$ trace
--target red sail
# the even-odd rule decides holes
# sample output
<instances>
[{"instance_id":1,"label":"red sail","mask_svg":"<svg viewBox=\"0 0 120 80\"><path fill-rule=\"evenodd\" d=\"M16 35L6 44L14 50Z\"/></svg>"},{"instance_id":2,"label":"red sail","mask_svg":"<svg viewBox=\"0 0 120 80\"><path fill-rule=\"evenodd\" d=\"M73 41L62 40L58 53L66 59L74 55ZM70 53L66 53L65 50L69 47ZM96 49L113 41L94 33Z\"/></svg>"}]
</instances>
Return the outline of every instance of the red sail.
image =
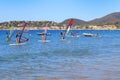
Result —
<instances>
[{"instance_id":1,"label":"red sail","mask_svg":"<svg viewBox=\"0 0 120 80\"><path fill-rule=\"evenodd\" d=\"M73 25L74 21L72 18L69 23L68 28L70 26L71 27Z\"/></svg>"}]
</instances>

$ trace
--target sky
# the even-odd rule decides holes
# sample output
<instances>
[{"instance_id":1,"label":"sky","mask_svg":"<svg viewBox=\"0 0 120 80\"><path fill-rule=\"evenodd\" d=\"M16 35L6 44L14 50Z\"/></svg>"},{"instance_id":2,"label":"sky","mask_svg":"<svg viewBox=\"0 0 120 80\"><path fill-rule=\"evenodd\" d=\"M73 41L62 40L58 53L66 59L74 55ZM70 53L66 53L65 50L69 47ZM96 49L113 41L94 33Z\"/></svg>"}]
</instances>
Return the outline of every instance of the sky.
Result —
<instances>
[{"instance_id":1,"label":"sky","mask_svg":"<svg viewBox=\"0 0 120 80\"><path fill-rule=\"evenodd\" d=\"M9 21L11 21L18 20L16 21L25 20L37 21L46 20L58 22L61 22L65 20L66 19L71 18L75 18L80 19L85 21L89 21L95 19L95 18L99 18L111 13L116 12L120 12L120 0L0 0L0 22Z\"/></svg>"}]
</instances>

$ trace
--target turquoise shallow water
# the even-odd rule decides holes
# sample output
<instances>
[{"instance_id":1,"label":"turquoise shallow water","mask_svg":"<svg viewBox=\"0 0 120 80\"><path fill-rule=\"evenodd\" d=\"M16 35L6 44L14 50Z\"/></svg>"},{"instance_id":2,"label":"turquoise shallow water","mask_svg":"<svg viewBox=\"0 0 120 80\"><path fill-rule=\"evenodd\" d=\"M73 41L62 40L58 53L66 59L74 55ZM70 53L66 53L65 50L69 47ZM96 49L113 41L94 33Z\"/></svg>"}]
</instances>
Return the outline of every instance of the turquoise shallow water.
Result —
<instances>
[{"instance_id":1,"label":"turquoise shallow water","mask_svg":"<svg viewBox=\"0 0 120 80\"><path fill-rule=\"evenodd\" d=\"M67 38L68 41L61 41L60 38L60 34L59 36L60 31L55 30L51 30L49 31L52 35L47 37L47 39L52 41L47 43L37 42L42 38L35 33L39 32L43 32L38 30L32 31L30 31L29 41L27 44L20 46L10 46L8 42L5 41L6 37L6 31L2 30L0 32L0 80L119 80L120 78L120 31L118 30L109 31L107 30L77 30L80 36L80 38L76 38L68 37ZM101 37L96 38L86 37L85 37L81 34L85 32L95 33L99 33ZM12 39L13 43L15 41L14 39L15 35ZM71 32L75 32L77 31L73 31Z\"/></svg>"}]
</instances>

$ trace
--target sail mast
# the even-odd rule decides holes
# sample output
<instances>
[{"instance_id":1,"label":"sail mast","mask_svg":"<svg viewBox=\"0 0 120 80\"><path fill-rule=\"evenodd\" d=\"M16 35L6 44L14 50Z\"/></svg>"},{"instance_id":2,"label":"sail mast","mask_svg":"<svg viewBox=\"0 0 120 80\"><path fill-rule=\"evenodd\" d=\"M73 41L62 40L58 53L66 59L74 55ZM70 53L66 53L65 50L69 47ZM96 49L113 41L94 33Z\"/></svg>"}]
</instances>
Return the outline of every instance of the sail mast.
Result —
<instances>
[{"instance_id":1,"label":"sail mast","mask_svg":"<svg viewBox=\"0 0 120 80\"><path fill-rule=\"evenodd\" d=\"M20 34L19 41L20 44L22 42L20 41L22 37L24 30L27 24L28 23L25 23L22 30Z\"/></svg>"},{"instance_id":2,"label":"sail mast","mask_svg":"<svg viewBox=\"0 0 120 80\"><path fill-rule=\"evenodd\" d=\"M72 26L74 22L74 21L75 20L71 19L66 30L65 35L66 36L69 32L69 31Z\"/></svg>"}]
</instances>

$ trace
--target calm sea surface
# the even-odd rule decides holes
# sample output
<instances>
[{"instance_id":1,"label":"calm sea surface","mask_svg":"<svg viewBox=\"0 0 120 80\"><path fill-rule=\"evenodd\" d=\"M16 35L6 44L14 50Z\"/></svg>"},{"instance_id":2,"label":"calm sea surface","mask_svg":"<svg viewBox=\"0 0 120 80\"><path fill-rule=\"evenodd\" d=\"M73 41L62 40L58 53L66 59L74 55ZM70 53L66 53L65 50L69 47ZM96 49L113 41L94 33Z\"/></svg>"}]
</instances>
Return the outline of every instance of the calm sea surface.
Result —
<instances>
[{"instance_id":1,"label":"calm sea surface","mask_svg":"<svg viewBox=\"0 0 120 80\"><path fill-rule=\"evenodd\" d=\"M27 44L19 46L12 46L8 45L11 43L6 42L6 32L8 31L1 30L0 33L0 80L120 80L120 31L118 30L108 31L110 30L94 30L83 30L71 31L74 32L78 32L80 36L79 38L67 37L67 41L61 41L60 38L60 31L54 30L47 31L53 35L47 37L47 39L51 41L47 43L38 42L38 40L41 40L41 36L37 36L37 32L43 32L38 30L32 31L30 31L29 41ZM90 37L85 37L81 34L86 32L93 33L99 33L100 37L96 38ZM12 39L12 43L15 43L15 34Z\"/></svg>"}]
</instances>

